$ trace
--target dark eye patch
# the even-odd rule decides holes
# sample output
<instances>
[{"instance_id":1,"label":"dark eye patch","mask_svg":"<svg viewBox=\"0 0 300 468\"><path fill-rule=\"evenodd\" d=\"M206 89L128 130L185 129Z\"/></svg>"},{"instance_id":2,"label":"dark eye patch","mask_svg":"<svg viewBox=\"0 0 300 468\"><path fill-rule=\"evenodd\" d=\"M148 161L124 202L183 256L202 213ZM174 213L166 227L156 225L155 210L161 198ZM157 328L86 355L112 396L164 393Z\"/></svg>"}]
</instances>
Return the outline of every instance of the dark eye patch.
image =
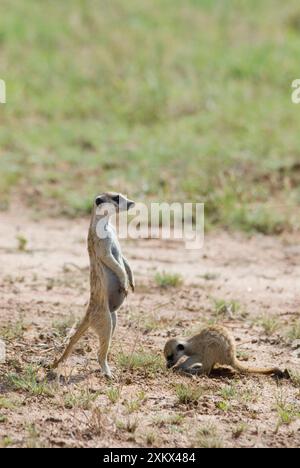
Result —
<instances>
[{"instance_id":1,"label":"dark eye patch","mask_svg":"<svg viewBox=\"0 0 300 468\"><path fill-rule=\"evenodd\" d=\"M176 349L178 350L176 351L183 351L184 349L184 345L180 344L178 344Z\"/></svg>"},{"instance_id":2,"label":"dark eye patch","mask_svg":"<svg viewBox=\"0 0 300 468\"><path fill-rule=\"evenodd\" d=\"M96 206L99 206L102 202L103 204L103 200L100 196L96 198L95 202Z\"/></svg>"},{"instance_id":3,"label":"dark eye patch","mask_svg":"<svg viewBox=\"0 0 300 468\"><path fill-rule=\"evenodd\" d=\"M112 199L113 201L119 204L120 199L119 195L115 195L117 196L113 196Z\"/></svg>"}]
</instances>

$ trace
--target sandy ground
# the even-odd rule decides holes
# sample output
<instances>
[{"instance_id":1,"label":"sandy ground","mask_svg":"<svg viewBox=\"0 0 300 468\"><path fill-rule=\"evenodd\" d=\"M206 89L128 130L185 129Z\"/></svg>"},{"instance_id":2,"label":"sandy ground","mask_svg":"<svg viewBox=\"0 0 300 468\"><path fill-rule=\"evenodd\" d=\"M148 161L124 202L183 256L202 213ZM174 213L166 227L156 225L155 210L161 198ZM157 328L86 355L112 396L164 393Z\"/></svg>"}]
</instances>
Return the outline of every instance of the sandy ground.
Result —
<instances>
[{"instance_id":1,"label":"sandy ground","mask_svg":"<svg viewBox=\"0 0 300 468\"><path fill-rule=\"evenodd\" d=\"M99 373L96 357L97 341L92 332L81 340L74 353L56 376L47 376L42 364L50 362L62 347L71 328L83 314L88 301L89 285L86 239L88 220L37 220L22 211L0 214L0 308L0 333L6 344L7 352L6 362L0 365L0 445L23 447L119 447L137 446L172 447L294 447L300 445L300 351L294 339L300 316L300 239L296 237L273 238L261 236L247 237L239 234L217 233L207 235L202 251L187 251L182 243L173 241L149 240L123 242L123 250L133 266L137 283L136 293L129 296L119 313L119 321L110 356L115 378L110 383ZM210 377L187 377L165 370L161 357L161 351L168 336L185 335L195 332L203 325L217 321L226 325L236 337L240 359L255 365L275 364L292 371L294 379L278 381L272 377L258 376L241 376L229 371L216 372ZM162 289L156 284L155 275L158 271L182 274L183 285ZM220 307L219 300L234 301L233 311L228 307Z\"/></svg>"}]
</instances>

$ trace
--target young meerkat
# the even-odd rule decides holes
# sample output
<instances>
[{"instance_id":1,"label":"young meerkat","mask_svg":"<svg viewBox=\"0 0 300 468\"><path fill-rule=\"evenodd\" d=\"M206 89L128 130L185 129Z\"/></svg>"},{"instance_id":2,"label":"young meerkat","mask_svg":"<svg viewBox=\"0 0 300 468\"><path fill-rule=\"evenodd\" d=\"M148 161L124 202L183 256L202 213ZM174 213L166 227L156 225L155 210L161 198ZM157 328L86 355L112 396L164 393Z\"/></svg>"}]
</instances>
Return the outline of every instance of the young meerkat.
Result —
<instances>
[{"instance_id":1,"label":"young meerkat","mask_svg":"<svg viewBox=\"0 0 300 468\"><path fill-rule=\"evenodd\" d=\"M281 377L285 375L281 370L276 367L261 368L257 368L244 365L236 358L236 348L234 340L230 333L225 327L219 326L211 326L204 329L198 334L186 340L175 339L171 339L165 344L164 353L167 363L167 368L173 368L182 356L188 357L183 363L178 365L175 369L191 374L200 374L209 375L215 364L230 366L239 372L244 374L248 373L263 374L269 375L274 374Z\"/></svg>"},{"instance_id":2,"label":"young meerkat","mask_svg":"<svg viewBox=\"0 0 300 468\"><path fill-rule=\"evenodd\" d=\"M68 357L76 343L90 326L99 337L99 346L98 359L101 369L105 376L110 378L112 374L107 359L112 337L117 323L117 311L122 304L128 293L129 285L134 292L135 285L132 270L127 260L122 254L120 245L114 228L110 222L111 215L128 210L136 204L121 194L110 192L97 196L94 202L88 236L88 250L90 261L90 300L86 314L68 344L62 355L54 361L52 368L55 368Z\"/></svg>"}]
</instances>

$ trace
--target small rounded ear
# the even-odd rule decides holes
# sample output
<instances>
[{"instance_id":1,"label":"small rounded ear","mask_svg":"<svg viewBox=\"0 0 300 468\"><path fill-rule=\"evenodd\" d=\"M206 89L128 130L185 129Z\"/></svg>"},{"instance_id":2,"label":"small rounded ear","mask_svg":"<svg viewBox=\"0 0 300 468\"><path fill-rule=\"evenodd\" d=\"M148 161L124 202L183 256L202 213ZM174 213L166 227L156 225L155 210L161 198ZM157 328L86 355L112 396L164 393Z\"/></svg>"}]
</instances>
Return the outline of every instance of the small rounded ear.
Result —
<instances>
[{"instance_id":1,"label":"small rounded ear","mask_svg":"<svg viewBox=\"0 0 300 468\"><path fill-rule=\"evenodd\" d=\"M183 344L179 343L176 348L177 351L184 351L184 349L185 349Z\"/></svg>"},{"instance_id":2,"label":"small rounded ear","mask_svg":"<svg viewBox=\"0 0 300 468\"><path fill-rule=\"evenodd\" d=\"M97 206L99 206L103 201L101 197L102 196L98 196L95 200L96 207Z\"/></svg>"}]
</instances>

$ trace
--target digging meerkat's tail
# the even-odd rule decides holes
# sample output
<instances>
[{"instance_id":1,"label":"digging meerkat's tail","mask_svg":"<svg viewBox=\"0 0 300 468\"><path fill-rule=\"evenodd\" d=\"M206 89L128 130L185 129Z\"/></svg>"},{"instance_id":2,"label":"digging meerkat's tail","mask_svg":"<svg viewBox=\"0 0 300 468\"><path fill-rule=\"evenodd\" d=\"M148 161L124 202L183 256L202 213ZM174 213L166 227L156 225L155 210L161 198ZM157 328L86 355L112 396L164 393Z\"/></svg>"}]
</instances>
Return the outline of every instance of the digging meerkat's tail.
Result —
<instances>
[{"instance_id":1,"label":"digging meerkat's tail","mask_svg":"<svg viewBox=\"0 0 300 468\"><path fill-rule=\"evenodd\" d=\"M243 365L237 358L234 362L232 367L241 373L251 373L258 374L271 375L273 374L282 376L282 372L279 368L275 367L269 367L263 368L257 367L252 367Z\"/></svg>"}]
</instances>

